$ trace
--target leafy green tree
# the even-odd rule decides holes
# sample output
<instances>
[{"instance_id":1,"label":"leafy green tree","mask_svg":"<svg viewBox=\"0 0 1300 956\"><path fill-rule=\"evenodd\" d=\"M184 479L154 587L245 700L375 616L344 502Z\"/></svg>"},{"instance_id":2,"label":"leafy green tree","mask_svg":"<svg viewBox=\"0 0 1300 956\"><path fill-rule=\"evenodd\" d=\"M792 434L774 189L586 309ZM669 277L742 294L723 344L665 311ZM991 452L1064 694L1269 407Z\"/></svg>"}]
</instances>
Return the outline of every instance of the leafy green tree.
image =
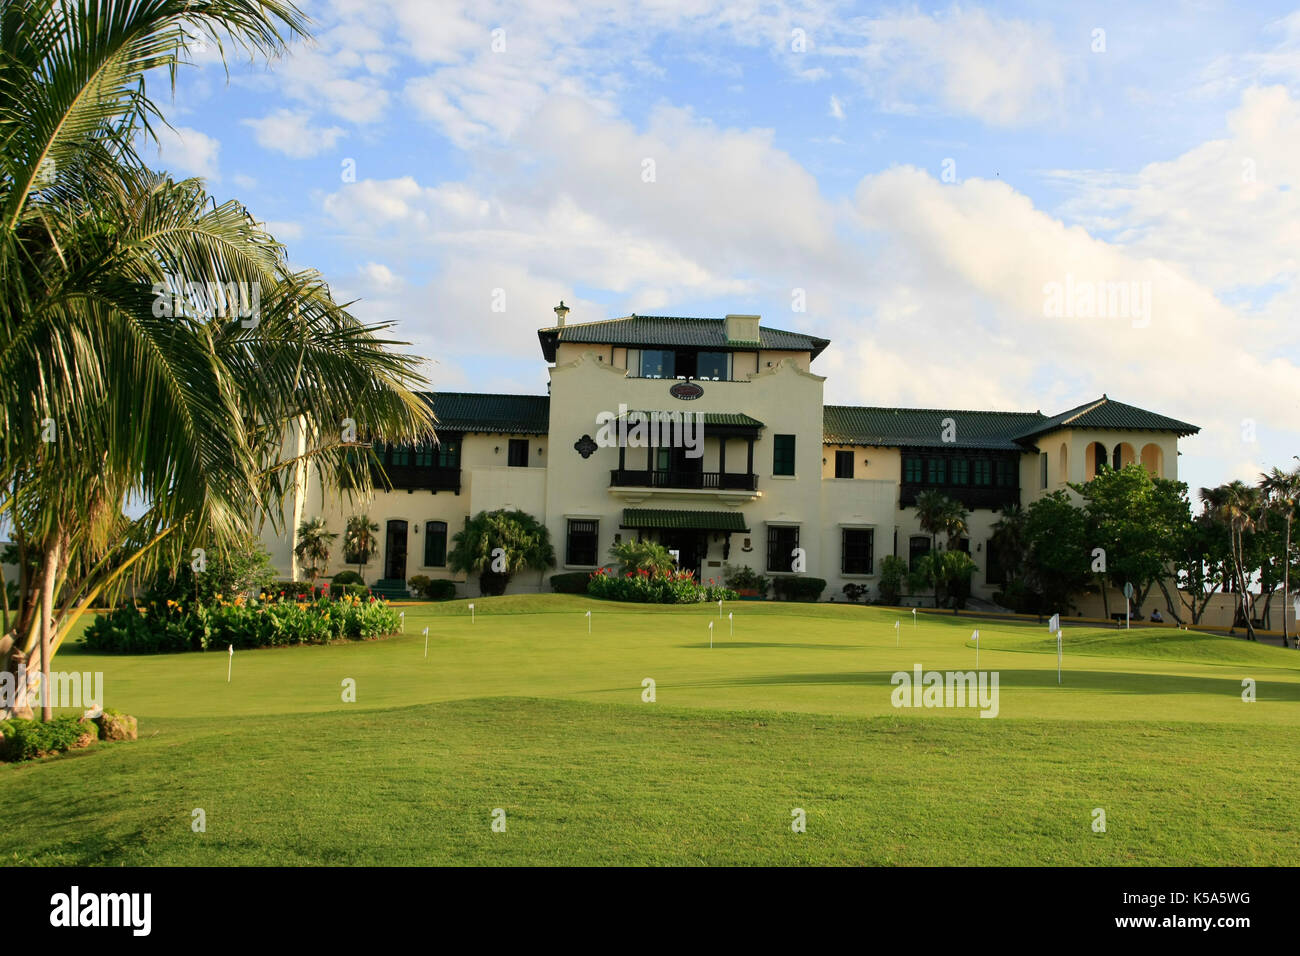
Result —
<instances>
[{"instance_id":1,"label":"leafy green tree","mask_svg":"<svg viewBox=\"0 0 1300 956\"><path fill-rule=\"evenodd\" d=\"M371 520L367 514L359 514L349 518L345 527L343 542L346 562L358 564L358 574L364 583L364 571L377 545L377 536L380 530L379 525Z\"/></svg>"},{"instance_id":2,"label":"leafy green tree","mask_svg":"<svg viewBox=\"0 0 1300 956\"><path fill-rule=\"evenodd\" d=\"M1195 516L1184 529L1175 545L1176 555L1173 565L1174 577L1177 586L1172 595L1166 590L1166 598L1175 620L1182 624L1183 619L1180 610L1185 610L1190 623L1195 625L1199 623L1214 594L1218 593L1228 585L1230 556L1228 530L1204 512ZM1177 608L1172 602L1175 596L1178 602ZM1164 589L1165 585L1162 580L1159 585Z\"/></svg>"},{"instance_id":3,"label":"leafy green tree","mask_svg":"<svg viewBox=\"0 0 1300 956\"><path fill-rule=\"evenodd\" d=\"M328 567L331 545L338 536L336 532L330 532L324 518L317 517L309 521L305 520L298 526L294 551L298 559L306 564L306 569L310 579L313 592L315 591L318 578Z\"/></svg>"},{"instance_id":4,"label":"leafy green tree","mask_svg":"<svg viewBox=\"0 0 1300 956\"><path fill-rule=\"evenodd\" d=\"M282 523L282 503L302 466L310 465L328 488L337 483L344 456L339 430L349 418L397 440L432 437L432 418L418 394L417 359L394 352L378 326L364 326L332 300L321 275L289 269L283 248L237 200L216 204L199 179L178 182L144 168L134 145L162 120L145 82L187 63L193 37L270 56L284 49L287 36L305 36L306 21L294 5L279 0L151 0L144 2L13 0L0 7L0 373L0 507L15 541L37 564L25 601L0 639L0 667L10 669L40 653L40 679L48 683L51 658L87 608L159 570L193 560L181 542L198 542L213 554L233 547L264 520ZM285 433L300 425L310 438L306 452L287 460L282 450ZM142 503L144 513L124 521L125 502Z\"/></svg>"},{"instance_id":5,"label":"leafy green tree","mask_svg":"<svg viewBox=\"0 0 1300 956\"><path fill-rule=\"evenodd\" d=\"M1110 582L1134 584L1134 609L1141 609L1152 587L1165 581L1179 556L1178 545L1190 525L1191 515L1185 483L1152 477L1139 463L1117 469L1103 468L1087 483L1069 486L1082 496L1088 540L1090 544L1088 568L1092 568L1091 553L1097 546L1105 550L1105 571L1099 574L1103 596ZM1171 614L1176 613L1174 604L1168 601Z\"/></svg>"},{"instance_id":6,"label":"leafy green tree","mask_svg":"<svg viewBox=\"0 0 1300 956\"><path fill-rule=\"evenodd\" d=\"M965 599L969 594L969 581L977 566L967 553L959 550L931 551L920 557L910 575L910 584L914 592L929 587L934 589L936 608L952 606L955 612L964 606Z\"/></svg>"},{"instance_id":7,"label":"leafy green tree","mask_svg":"<svg viewBox=\"0 0 1300 956\"><path fill-rule=\"evenodd\" d=\"M932 551L938 551L938 533L946 531L948 518L951 512L950 499L940 491L928 490L916 494L915 505L919 527L932 538Z\"/></svg>"},{"instance_id":8,"label":"leafy green tree","mask_svg":"<svg viewBox=\"0 0 1300 956\"><path fill-rule=\"evenodd\" d=\"M903 584L908 574L908 568L907 561L899 556L888 555L882 558L878 585L881 602L886 605L897 606L901 598Z\"/></svg>"},{"instance_id":9,"label":"leafy green tree","mask_svg":"<svg viewBox=\"0 0 1300 956\"><path fill-rule=\"evenodd\" d=\"M453 571L479 574L480 592L487 596L504 594L511 577L526 569L541 570L555 566L555 554L547 528L533 516L523 511L499 509L491 512L481 511L453 536L453 546L447 557L448 565Z\"/></svg>"},{"instance_id":10,"label":"leafy green tree","mask_svg":"<svg viewBox=\"0 0 1300 956\"><path fill-rule=\"evenodd\" d=\"M969 530L968 525L969 513L959 500L947 498L940 513L940 522L946 536L946 545L948 550L953 551L959 550L960 540L967 535Z\"/></svg>"},{"instance_id":11,"label":"leafy green tree","mask_svg":"<svg viewBox=\"0 0 1300 956\"><path fill-rule=\"evenodd\" d=\"M1026 575L1028 584L1041 596L1043 608L1064 611L1072 607L1072 597L1085 587L1089 578L1087 535L1087 520L1083 511L1072 503L1065 491L1060 490L1037 499L1025 511L1025 536L1027 547Z\"/></svg>"},{"instance_id":12,"label":"leafy green tree","mask_svg":"<svg viewBox=\"0 0 1300 956\"><path fill-rule=\"evenodd\" d=\"M1002 507L999 519L993 525L989 545L990 551L1004 573L1004 590L1023 577L1027 549L1026 534L1026 518L1024 510L1017 504L1009 504Z\"/></svg>"}]
</instances>

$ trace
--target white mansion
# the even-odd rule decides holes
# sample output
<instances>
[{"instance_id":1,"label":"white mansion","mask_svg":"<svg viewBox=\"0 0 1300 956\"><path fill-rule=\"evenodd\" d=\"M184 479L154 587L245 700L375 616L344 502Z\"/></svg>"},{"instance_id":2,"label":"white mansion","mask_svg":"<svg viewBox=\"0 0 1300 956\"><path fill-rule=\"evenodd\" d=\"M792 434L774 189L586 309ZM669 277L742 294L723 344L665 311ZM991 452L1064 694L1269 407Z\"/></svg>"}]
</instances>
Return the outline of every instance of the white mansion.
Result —
<instances>
[{"instance_id":1,"label":"white mansion","mask_svg":"<svg viewBox=\"0 0 1300 956\"><path fill-rule=\"evenodd\" d=\"M266 532L271 558L284 575L300 578L291 535L299 522L320 516L338 533L352 514L365 512L380 528L378 549L366 570L367 582L391 592L415 575L455 579L460 594L476 594L478 578L453 575L446 566L450 539L470 516L484 510L520 509L547 524L558 556L555 571L516 576L511 591L545 589L549 574L606 566L610 545L629 536L652 537L678 552L680 565L721 581L725 562L773 575L789 574L795 548L805 557L804 573L827 580L826 599L851 581L871 586L884 555L910 558L931 548L912 507L919 492L937 488L970 509L968 548L978 567L971 590L987 597L1001 580L987 547L997 510L1091 478L1099 464L1140 463L1156 476L1176 478L1179 437L1195 433L1198 427L1103 397L1058 414L823 405L823 378L812 369L829 340L762 326L757 315L710 318L638 316L570 325L562 302L557 324L537 333L550 373L549 396L442 392L428 396L438 420L436 446L380 447L386 489L364 503L323 496L319 481L301 472L282 537ZM701 431L686 431L689 447L642 443L627 425L639 413L688 413ZM328 571L349 568L337 546Z\"/></svg>"}]
</instances>

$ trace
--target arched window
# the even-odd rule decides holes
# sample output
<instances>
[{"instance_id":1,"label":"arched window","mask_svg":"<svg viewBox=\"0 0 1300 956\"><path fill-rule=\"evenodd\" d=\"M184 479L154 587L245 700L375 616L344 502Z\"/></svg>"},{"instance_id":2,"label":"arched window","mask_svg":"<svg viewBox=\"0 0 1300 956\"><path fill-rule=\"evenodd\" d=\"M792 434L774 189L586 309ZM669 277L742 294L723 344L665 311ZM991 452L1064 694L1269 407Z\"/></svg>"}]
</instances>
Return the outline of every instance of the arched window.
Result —
<instances>
[{"instance_id":1,"label":"arched window","mask_svg":"<svg viewBox=\"0 0 1300 956\"><path fill-rule=\"evenodd\" d=\"M1096 477L1097 472L1107 463L1107 449L1102 443L1094 441L1088 445L1085 455L1085 480L1089 481Z\"/></svg>"},{"instance_id":2,"label":"arched window","mask_svg":"<svg viewBox=\"0 0 1300 956\"><path fill-rule=\"evenodd\" d=\"M1152 443L1148 443L1141 449L1141 463L1151 477L1163 477L1163 452L1159 445Z\"/></svg>"},{"instance_id":3,"label":"arched window","mask_svg":"<svg viewBox=\"0 0 1300 956\"><path fill-rule=\"evenodd\" d=\"M1063 442L1060 444L1058 467L1058 480L1061 484L1069 481L1069 454L1067 444Z\"/></svg>"}]
</instances>

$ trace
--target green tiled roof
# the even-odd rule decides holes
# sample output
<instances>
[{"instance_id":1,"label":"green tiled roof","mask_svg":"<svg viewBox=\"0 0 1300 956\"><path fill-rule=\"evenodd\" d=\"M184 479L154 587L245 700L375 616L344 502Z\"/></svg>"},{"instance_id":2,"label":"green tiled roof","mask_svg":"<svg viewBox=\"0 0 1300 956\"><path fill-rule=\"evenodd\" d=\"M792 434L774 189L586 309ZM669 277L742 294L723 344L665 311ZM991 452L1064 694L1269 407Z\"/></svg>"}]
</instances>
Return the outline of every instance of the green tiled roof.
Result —
<instances>
[{"instance_id":1,"label":"green tiled roof","mask_svg":"<svg viewBox=\"0 0 1300 956\"><path fill-rule=\"evenodd\" d=\"M1114 429L1173 432L1181 436L1195 434L1201 429L1197 426L1130 405L1112 400L1103 394L1101 398L1051 417L1018 434L1017 439L1025 440L1059 428L1088 429Z\"/></svg>"},{"instance_id":2,"label":"green tiled roof","mask_svg":"<svg viewBox=\"0 0 1300 956\"><path fill-rule=\"evenodd\" d=\"M664 316L639 316L634 314L623 318L545 328L538 333L546 361L555 361L557 347L560 342L639 347L675 347L726 350L752 350L755 343L737 343L726 340L726 319ZM759 348L773 350L809 351L814 359L829 345L829 340L803 334L760 326Z\"/></svg>"},{"instance_id":3,"label":"green tiled roof","mask_svg":"<svg viewBox=\"0 0 1300 956\"><path fill-rule=\"evenodd\" d=\"M1036 437L1059 428L1099 428L1144 431L1164 431L1187 435L1199 432L1196 426L1103 397L1050 418L1040 412L1007 412L828 405L824 407L824 443L887 447L942 447L995 450L1024 450ZM944 418L953 420L955 442L943 442Z\"/></svg>"},{"instance_id":4,"label":"green tiled roof","mask_svg":"<svg viewBox=\"0 0 1300 956\"><path fill-rule=\"evenodd\" d=\"M707 427L726 427L752 429L760 429L765 427L764 423L743 413L730 413L704 412L696 414L702 415L703 424ZM635 414L639 415L648 420L652 414L666 415L670 413L663 410L629 410L628 416ZM675 410L677 414L690 413L690 408Z\"/></svg>"},{"instance_id":5,"label":"green tiled roof","mask_svg":"<svg viewBox=\"0 0 1300 956\"><path fill-rule=\"evenodd\" d=\"M425 399L431 403L437 419L437 430L515 434L546 434L549 430L549 396L483 393L440 392L424 394Z\"/></svg>"},{"instance_id":6,"label":"green tiled roof","mask_svg":"<svg viewBox=\"0 0 1300 956\"><path fill-rule=\"evenodd\" d=\"M824 409L824 443L889 447L937 446L958 448L1022 451L1023 447L1015 441L1014 437L1046 419L1040 412L1005 412L828 405ZM944 419L953 420L955 442L943 443Z\"/></svg>"},{"instance_id":7,"label":"green tiled roof","mask_svg":"<svg viewBox=\"0 0 1300 956\"><path fill-rule=\"evenodd\" d=\"M630 509L624 509L621 528L632 529L655 529L748 532L743 514L735 512L643 509Z\"/></svg>"}]
</instances>

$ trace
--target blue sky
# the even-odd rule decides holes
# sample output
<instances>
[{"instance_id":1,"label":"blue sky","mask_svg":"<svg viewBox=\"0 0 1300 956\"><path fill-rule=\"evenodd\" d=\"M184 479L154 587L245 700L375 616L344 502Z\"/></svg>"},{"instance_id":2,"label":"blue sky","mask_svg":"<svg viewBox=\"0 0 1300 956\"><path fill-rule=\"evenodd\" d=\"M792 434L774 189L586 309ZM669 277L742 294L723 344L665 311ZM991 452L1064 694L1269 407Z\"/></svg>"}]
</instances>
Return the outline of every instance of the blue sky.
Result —
<instances>
[{"instance_id":1,"label":"blue sky","mask_svg":"<svg viewBox=\"0 0 1300 956\"><path fill-rule=\"evenodd\" d=\"M562 296L578 322L628 314L763 314L765 324L829 337L833 345L817 363L830 402L1059 411L1102 394L1202 425L1202 434L1184 442L1180 474L1193 488L1255 473L1300 451L1296 260L1300 232L1300 11L1281 4L1069 4L906 5L665 2L630 7L586 1L458 4L417 0L321 0L305 4L316 39L270 65L231 60L229 79L211 47L180 75L158 161L177 175L203 175L217 198L238 197L288 245L294 265L317 267L364 320L395 322L439 389L542 392L547 378L535 335ZM1050 316L1043 305L1048 285L1065 282L1149 289L1148 314Z\"/></svg>"}]
</instances>

